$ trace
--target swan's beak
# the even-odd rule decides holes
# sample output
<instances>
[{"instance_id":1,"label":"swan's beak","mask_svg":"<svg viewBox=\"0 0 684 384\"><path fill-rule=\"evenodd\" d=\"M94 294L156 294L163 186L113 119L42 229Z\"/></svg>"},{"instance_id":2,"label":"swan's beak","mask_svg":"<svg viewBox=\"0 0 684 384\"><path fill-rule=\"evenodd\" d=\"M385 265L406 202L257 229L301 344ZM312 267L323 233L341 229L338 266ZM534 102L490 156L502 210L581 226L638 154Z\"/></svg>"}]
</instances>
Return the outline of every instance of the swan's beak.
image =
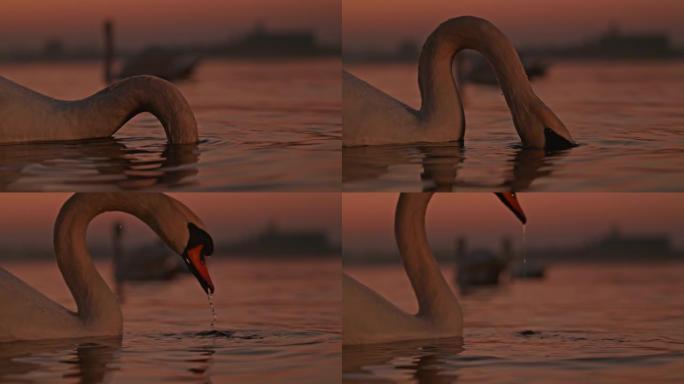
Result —
<instances>
[{"instance_id":1,"label":"swan's beak","mask_svg":"<svg viewBox=\"0 0 684 384\"><path fill-rule=\"evenodd\" d=\"M206 293L210 294L214 292L214 286L208 271L205 256L209 256L213 251L213 241L207 233L193 224L189 222L188 227L190 231L190 236L187 247L183 253L182 257L189 269L196 278Z\"/></svg>"},{"instance_id":2,"label":"swan's beak","mask_svg":"<svg viewBox=\"0 0 684 384\"><path fill-rule=\"evenodd\" d=\"M571 148L578 146L567 131L564 128L564 132L558 132L548 127L544 128L545 144L545 149L550 150L563 150Z\"/></svg>"},{"instance_id":3,"label":"swan's beak","mask_svg":"<svg viewBox=\"0 0 684 384\"><path fill-rule=\"evenodd\" d=\"M499 193L495 193L501 202L512 211L519 220L524 224L526 223L526 217L524 212L518 201L515 192L501 192Z\"/></svg>"},{"instance_id":4,"label":"swan's beak","mask_svg":"<svg viewBox=\"0 0 684 384\"><path fill-rule=\"evenodd\" d=\"M209 274L204 255L204 245L199 245L197 246L186 250L185 260L190 270L196 277L206 293L214 293L214 286Z\"/></svg>"}]
</instances>

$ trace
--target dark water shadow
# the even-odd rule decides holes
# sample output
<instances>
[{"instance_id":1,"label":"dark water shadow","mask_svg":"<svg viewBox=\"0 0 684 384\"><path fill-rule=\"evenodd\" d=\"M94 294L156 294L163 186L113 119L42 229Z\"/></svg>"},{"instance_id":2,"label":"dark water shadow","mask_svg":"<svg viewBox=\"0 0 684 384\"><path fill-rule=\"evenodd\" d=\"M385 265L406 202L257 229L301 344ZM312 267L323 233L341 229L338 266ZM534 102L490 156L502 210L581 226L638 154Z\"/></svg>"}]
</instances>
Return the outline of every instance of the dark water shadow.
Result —
<instances>
[{"instance_id":1,"label":"dark water shadow","mask_svg":"<svg viewBox=\"0 0 684 384\"><path fill-rule=\"evenodd\" d=\"M23 190L70 189L82 186L99 190L136 190L152 188L160 189L194 184L191 178L199 173L197 165L200 155L199 145L160 145L130 146L126 140L110 138L74 141L55 143L31 143L0 146L0 190Z\"/></svg>"},{"instance_id":2,"label":"dark water shadow","mask_svg":"<svg viewBox=\"0 0 684 384\"><path fill-rule=\"evenodd\" d=\"M420 177L427 188L438 190L448 189L456 179L459 166L464 160L463 149L460 143L449 143L447 144L433 145L429 144L412 146L400 145L367 146L359 147L344 147L342 151L342 177L343 183L349 183L375 180L390 173L392 167L406 165L423 164L423 171Z\"/></svg>"},{"instance_id":3,"label":"dark water shadow","mask_svg":"<svg viewBox=\"0 0 684 384\"><path fill-rule=\"evenodd\" d=\"M238 340L261 339L264 337L255 331L220 330L212 329L214 330L196 331L189 331L177 333L165 333L148 336L155 339L165 339L170 338L179 340L186 339L227 340Z\"/></svg>"},{"instance_id":4,"label":"dark water shadow","mask_svg":"<svg viewBox=\"0 0 684 384\"><path fill-rule=\"evenodd\" d=\"M420 180L416 180L416 184L420 184L423 191L453 191L463 189L510 191L524 191L530 189L536 179L551 177L560 159L567 155L568 151L549 151L533 149L516 148L513 156L506 161L509 168L500 177L501 182L481 183L459 179L459 172L468 158L466 148L459 143L448 143L446 144L425 144L419 145L348 147L343 148L343 183L371 182L392 173L392 167L415 165L419 164L422 168Z\"/></svg>"},{"instance_id":5,"label":"dark water shadow","mask_svg":"<svg viewBox=\"0 0 684 384\"><path fill-rule=\"evenodd\" d=\"M103 382L109 373L118 370L117 364L121 349L121 338L85 338L83 339L73 339L42 341L28 341L0 343L0 382L14 382L41 383L44 379L40 376L31 376L33 374L45 371L48 364L50 370L59 370L62 374L62 378L74 382L83 384ZM57 355L58 360L48 355ZM41 359L45 360L43 364L37 361ZM55 362L62 366L55 368ZM45 357L35 357L41 355Z\"/></svg>"},{"instance_id":6,"label":"dark water shadow","mask_svg":"<svg viewBox=\"0 0 684 384\"><path fill-rule=\"evenodd\" d=\"M463 351L463 341L460 337L451 339L427 340L357 346L344 346L342 352L342 374L343 382L381 382L375 372L386 372L391 369L400 376L409 378L418 383L453 383L457 381L459 376L453 366L448 366L448 362L451 361ZM388 378L387 382L394 382Z\"/></svg>"}]
</instances>

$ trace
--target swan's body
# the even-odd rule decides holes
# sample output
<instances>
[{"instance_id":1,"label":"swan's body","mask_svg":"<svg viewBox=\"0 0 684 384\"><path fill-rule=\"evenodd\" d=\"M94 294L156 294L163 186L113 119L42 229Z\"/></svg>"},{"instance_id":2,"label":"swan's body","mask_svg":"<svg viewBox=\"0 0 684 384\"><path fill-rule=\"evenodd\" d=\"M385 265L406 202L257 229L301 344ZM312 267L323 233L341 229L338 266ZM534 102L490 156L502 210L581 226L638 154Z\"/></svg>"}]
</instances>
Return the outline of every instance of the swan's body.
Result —
<instances>
[{"instance_id":1,"label":"swan's body","mask_svg":"<svg viewBox=\"0 0 684 384\"><path fill-rule=\"evenodd\" d=\"M574 142L570 134L553 112L537 97L532 89L516 51L508 39L491 22L473 17L460 17L443 22L428 38L421 53L419 65L419 84L422 100L421 108L417 111L347 72L343 72L343 145L348 146L459 141L464 139L465 121L462 103L452 67L455 55L463 49L474 49L483 54L494 68L513 117L514 124L524 146L534 148L559 148L573 146Z\"/></svg>"},{"instance_id":2,"label":"swan's body","mask_svg":"<svg viewBox=\"0 0 684 384\"><path fill-rule=\"evenodd\" d=\"M369 288L345 274L343 278L343 341L345 345L380 343L410 340L461 337L463 324L461 306L445 279L437 262L432 254L427 240L425 224L426 211L433 193L402 193L397 204L395 223L395 234L400 254L406 271L417 298L419 310L415 315L406 313ZM515 201L508 206L524 221L524 215ZM513 194L506 199L516 199Z\"/></svg>"},{"instance_id":3,"label":"swan's body","mask_svg":"<svg viewBox=\"0 0 684 384\"><path fill-rule=\"evenodd\" d=\"M55 252L58 266L76 302L78 312L73 312L48 298L0 267L0 342L8 341L121 335L123 322L119 302L96 269L86 247L85 239L87 227L93 218L106 211L122 211L135 215L151 227L175 251L183 255L190 268L196 275L205 290L214 290L204 264L203 254L189 256L198 242L198 237L203 240L206 254L211 254L211 241L203 231L197 232L202 223L189 209L174 199L161 194L145 194L125 193L121 194L77 194L68 200L62 208L56 221L54 235Z\"/></svg>"},{"instance_id":4,"label":"swan's body","mask_svg":"<svg viewBox=\"0 0 684 384\"><path fill-rule=\"evenodd\" d=\"M71 101L59 100L38 93L0 76L0 144L48 141L78 140L109 137L121 128L132 117L143 112L149 112L155 115L162 124L169 142L173 144L184 144L197 143L198 139L197 127L194 115L187 101L176 87L167 81L151 76L137 76L118 81L97 93L84 99Z\"/></svg>"}]
</instances>

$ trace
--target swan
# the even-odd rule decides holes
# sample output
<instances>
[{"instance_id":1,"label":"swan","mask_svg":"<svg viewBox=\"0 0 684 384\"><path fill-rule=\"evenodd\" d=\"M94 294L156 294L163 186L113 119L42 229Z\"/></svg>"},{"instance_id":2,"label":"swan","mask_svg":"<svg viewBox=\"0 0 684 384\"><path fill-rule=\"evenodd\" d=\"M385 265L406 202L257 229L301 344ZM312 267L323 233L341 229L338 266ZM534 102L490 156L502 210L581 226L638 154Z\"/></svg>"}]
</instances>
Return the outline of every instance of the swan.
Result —
<instances>
[{"instance_id":1,"label":"swan","mask_svg":"<svg viewBox=\"0 0 684 384\"><path fill-rule=\"evenodd\" d=\"M110 137L135 115L144 112L150 112L158 118L163 125L169 144L193 144L198 142L197 124L191 108L187 101L175 86L167 81L153 76L136 76L117 81L104 89L84 99L71 101L58 100L33 91L6 78L0 76L0 144L90 139Z\"/></svg>"},{"instance_id":2,"label":"swan","mask_svg":"<svg viewBox=\"0 0 684 384\"><path fill-rule=\"evenodd\" d=\"M397 204L395 219L395 235L403 264L417 298L419 310L416 316L406 313L366 286L346 274L343 274L343 345L353 345L462 336L462 315L459 302L446 281L429 247L426 234L425 220L428 204L434 193L402 193ZM526 223L526 217L514 193L497 193L497 197L514 213L521 222Z\"/></svg>"},{"instance_id":3,"label":"swan","mask_svg":"<svg viewBox=\"0 0 684 384\"><path fill-rule=\"evenodd\" d=\"M122 332L122 313L118 300L96 269L86 246L85 238L88 225L99 214L109 211L122 211L138 217L157 233L174 251L180 255L207 294L213 293L214 289L204 258L213 252L213 240L204 230L202 222L192 211L175 199L159 193L92 193L72 195L62 207L55 222L54 241L56 260L65 281L76 303L77 311L73 312L53 301L5 270L0 267L0 342L102 336L120 336Z\"/></svg>"},{"instance_id":4,"label":"swan","mask_svg":"<svg viewBox=\"0 0 684 384\"><path fill-rule=\"evenodd\" d=\"M575 142L559 118L535 95L516 51L507 37L491 23L483 19L470 16L465 16L451 19L441 24L428 38L424 45L419 59L418 78L422 102L420 110L415 110L348 72L343 70L343 146L350 146L436 142L462 141L465 133L465 119L460 95L455 80L452 65L456 54L463 49L473 49L485 56L493 67L499 80L516 129L524 147L544 149L561 149L575 146Z\"/></svg>"},{"instance_id":5,"label":"swan","mask_svg":"<svg viewBox=\"0 0 684 384\"><path fill-rule=\"evenodd\" d=\"M172 280L179 274L187 271L181 260L176 257L161 240L129 250L124 253L123 240L125 230L123 224L116 222L113 227L113 275L115 282L119 285L128 281L155 281ZM118 295L120 299L122 295Z\"/></svg>"}]
</instances>

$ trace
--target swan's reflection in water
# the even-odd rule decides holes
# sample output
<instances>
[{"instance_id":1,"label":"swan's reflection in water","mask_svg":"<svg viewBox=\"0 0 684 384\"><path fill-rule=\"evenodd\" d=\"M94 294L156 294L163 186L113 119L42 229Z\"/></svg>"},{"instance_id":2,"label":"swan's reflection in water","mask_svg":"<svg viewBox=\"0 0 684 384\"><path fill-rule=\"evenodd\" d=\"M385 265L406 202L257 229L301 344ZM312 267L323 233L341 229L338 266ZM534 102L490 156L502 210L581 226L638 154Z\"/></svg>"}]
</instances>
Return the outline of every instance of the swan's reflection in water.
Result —
<instances>
[{"instance_id":1,"label":"swan's reflection in water","mask_svg":"<svg viewBox=\"0 0 684 384\"><path fill-rule=\"evenodd\" d=\"M50 364L50 370L60 372L63 379L70 379L67 381L82 384L105 382L111 372L118 370L117 365L121 348L121 338L92 338L90 339L79 339L44 341L14 342L0 344L0 382L40 383L45 381L45 377L40 372L45 371L46 365Z\"/></svg>"},{"instance_id":2,"label":"swan's reflection in water","mask_svg":"<svg viewBox=\"0 0 684 384\"><path fill-rule=\"evenodd\" d=\"M57 143L41 143L6 145L0 146L0 190L73 190L76 186L79 190L98 189L121 189L125 190L177 188L194 185L193 177L198 174L197 164L200 156L199 145L182 145L154 144L140 145L134 140L126 140L107 138L94 140Z\"/></svg>"},{"instance_id":3,"label":"swan's reflection in water","mask_svg":"<svg viewBox=\"0 0 684 384\"><path fill-rule=\"evenodd\" d=\"M534 149L510 149L505 159L490 157L479 159L470 151L458 142L442 144L402 145L355 147L343 148L343 182L345 190L396 190L409 191L504 190L521 191L533 189L533 182L538 179L549 178L557 167L559 162L570 151L558 151L552 152ZM474 171L475 167L483 170Z\"/></svg>"},{"instance_id":4,"label":"swan's reflection in water","mask_svg":"<svg viewBox=\"0 0 684 384\"><path fill-rule=\"evenodd\" d=\"M458 372L454 366L449 366L449 361L453 361L463 350L463 342L461 338L439 340L417 341L359 346L345 346L342 353L343 367L343 383L384 382L447 383L455 383L458 378Z\"/></svg>"}]
</instances>

